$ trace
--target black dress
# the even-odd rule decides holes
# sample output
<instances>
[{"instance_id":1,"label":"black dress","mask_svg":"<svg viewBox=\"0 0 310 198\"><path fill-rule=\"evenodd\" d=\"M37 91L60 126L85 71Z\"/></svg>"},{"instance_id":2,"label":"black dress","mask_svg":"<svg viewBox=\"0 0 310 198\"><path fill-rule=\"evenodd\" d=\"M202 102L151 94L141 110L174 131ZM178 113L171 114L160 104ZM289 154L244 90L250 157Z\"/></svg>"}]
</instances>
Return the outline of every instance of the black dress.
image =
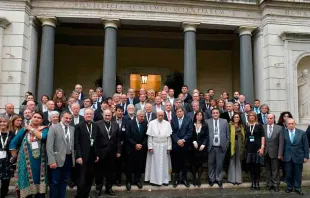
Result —
<instances>
[{"instance_id":1,"label":"black dress","mask_svg":"<svg viewBox=\"0 0 310 198\"><path fill-rule=\"evenodd\" d=\"M208 128L206 124L202 125L201 124L201 129L196 129L195 124L193 127L193 131L191 141L191 148L190 146L191 152L191 158L192 164L196 165L202 165L207 159L207 151L209 136ZM205 145L205 146L204 150L200 151L199 150L199 149L201 145ZM196 149L193 144L194 141L196 141L198 145L198 148Z\"/></svg>"},{"instance_id":2,"label":"black dress","mask_svg":"<svg viewBox=\"0 0 310 198\"><path fill-rule=\"evenodd\" d=\"M248 125L246 128L246 135L245 133L246 141L246 152L247 154L246 159L246 163L258 163L262 162L259 160L261 160L258 154L260 153L256 152L261 148L261 140L263 136L264 138L264 132L263 128L261 124L257 123L256 125L255 123L254 129L253 129L253 125L251 126ZM253 130L252 133L251 134L251 130ZM254 136L254 140L253 138Z\"/></svg>"},{"instance_id":3,"label":"black dress","mask_svg":"<svg viewBox=\"0 0 310 198\"><path fill-rule=\"evenodd\" d=\"M6 152L6 158L0 159L0 180L8 180L14 176L14 172L12 163L10 163L11 154L9 150L9 146L11 141L15 135L13 132L8 132L10 133L1 133L1 137L0 138L3 140L1 141L0 142L0 150ZM4 148L3 150L3 148L2 141L5 144ZM7 136L8 138L6 145L5 143Z\"/></svg>"}]
</instances>

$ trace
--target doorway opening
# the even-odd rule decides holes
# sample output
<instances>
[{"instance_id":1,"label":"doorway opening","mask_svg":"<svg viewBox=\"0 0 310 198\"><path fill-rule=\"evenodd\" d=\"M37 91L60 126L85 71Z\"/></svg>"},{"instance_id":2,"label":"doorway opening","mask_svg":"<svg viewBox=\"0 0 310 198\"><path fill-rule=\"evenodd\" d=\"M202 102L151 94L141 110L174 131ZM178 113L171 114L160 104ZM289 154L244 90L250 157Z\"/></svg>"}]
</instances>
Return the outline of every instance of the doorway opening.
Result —
<instances>
[{"instance_id":1,"label":"doorway opening","mask_svg":"<svg viewBox=\"0 0 310 198\"><path fill-rule=\"evenodd\" d=\"M143 74L130 74L130 87L136 90L137 91L143 88L146 90L152 89L156 92L158 92L160 90L161 84L161 75Z\"/></svg>"}]
</instances>

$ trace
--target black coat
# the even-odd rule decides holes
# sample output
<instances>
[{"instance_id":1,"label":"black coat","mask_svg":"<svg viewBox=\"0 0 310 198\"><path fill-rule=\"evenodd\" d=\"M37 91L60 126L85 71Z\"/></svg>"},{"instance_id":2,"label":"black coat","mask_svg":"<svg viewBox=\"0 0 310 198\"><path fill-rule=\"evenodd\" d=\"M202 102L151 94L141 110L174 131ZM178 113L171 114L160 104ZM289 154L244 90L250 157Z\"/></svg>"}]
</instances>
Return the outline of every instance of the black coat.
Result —
<instances>
[{"instance_id":1,"label":"black coat","mask_svg":"<svg viewBox=\"0 0 310 198\"><path fill-rule=\"evenodd\" d=\"M127 119L124 117L122 117L122 120L121 127L119 127L119 129L120 141L123 142L125 140L126 136L126 131L128 123L128 119ZM117 124L116 119L116 117L113 117L112 120L112 122L116 122Z\"/></svg>"},{"instance_id":2,"label":"black coat","mask_svg":"<svg viewBox=\"0 0 310 198\"><path fill-rule=\"evenodd\" d=\"M48 111L47 111L43 113L43 123L41 123L45 126L48 126L50 123L48 116Z\"/></svg>"},{"instance_id":3,"label":"black coat","mask_svg":"<svg viewBox=\"0 0 310 198\"><path fill-rule=\"evenodd\" d=\"M79 123L78 124L82 122L84 122L84 117L80 115L79 116ZM71 126L75 127L74 118L72 115L72 119L70 123Z\"/></svg>"},{"instance_id":4,"label":"black coat","mask_svg":"<svg viewBox=\"0 0 310 198\"><path fill-rule=\"evenodd\" d=\"M135 151L135 148L136 144L141 144L142 146L143 151L147 151L147 134L146 136L147 128L147 124L144 120L141 124L141 130L139 133L138 126L135 118L134 120L130 120L127 126L127 131L126 129L127 134L126 139L126 152L129 154Z\"/></svg>"},{"instance_id":5,"label":"black coat","mask_svg":"<svg viewBox=\"0 0 310 198\"><path fill-rule=\"evenodd\" d=\"M94 111L94 120L93 118L94 122L95 122L99 121L103 119L103 112L101 108L100 108Z\"/></svg>"},{"instance_id":6,"label":"black coat","mask_svg":"<svg viewBox=\"0 0 310 198\"><path fill-rule=\"evenodd\" d=\"M185 99L184 100L185 103L191 104L193 99L192 100L192 96L188 93Z\"/></svg>"},{"instance_id":7,"label":"black coat","mask_svg":"<svg viewBox=\"0 0 310 198\"><path fill-rule=\"evenodd\" d=\"M105 128L105 124L103 119L95 123L97 124L99 129L97 133L97 140L96 149L97 155L101 161L102 160L111 158L115 158L116 154L117 153L121 153L121 144L118 124L115 122L111 122L111 137L109 138L107 130Z\"/></svg>"},{"instance_id":8,"label":"black coat","mask_svg":"<svg viewBox=\"0 0 310 198\"><path fill-rule=\"evenodd\" d=\"M195 155L199 155L199 156L203 153L199 151L199 149L201 145L205 145L204 151L206 152L208 147L209 137L209 129L207 125L208 124L203 124L201 130L199 134L196 133L196 129L194 124L193 127L193 131L191 141L191 147L190 147L192 151L193 151ZM193 144L194 141L196 141L198 145L198 149L195 148Z\"/></svg>"},{"instance_id":9,"label":"black coat","mask_svg":"<svg viewBox=\"0 0 310 198\"><path fill-rule=\"evenodd\" d=\"M89 130L91 131L91 137L94 141L93 146L91 146L91 143L90 134L87 129L86 123L85 122L81 122L75 126L74 139L75 155L76 159L81 158L82 158L83 162L84 163L85 163L89 160L95 160L96 154L95 150L97 142L97 134L99 129L96 123L92 122L92 126Z\"/></svg>"}]
</instances>

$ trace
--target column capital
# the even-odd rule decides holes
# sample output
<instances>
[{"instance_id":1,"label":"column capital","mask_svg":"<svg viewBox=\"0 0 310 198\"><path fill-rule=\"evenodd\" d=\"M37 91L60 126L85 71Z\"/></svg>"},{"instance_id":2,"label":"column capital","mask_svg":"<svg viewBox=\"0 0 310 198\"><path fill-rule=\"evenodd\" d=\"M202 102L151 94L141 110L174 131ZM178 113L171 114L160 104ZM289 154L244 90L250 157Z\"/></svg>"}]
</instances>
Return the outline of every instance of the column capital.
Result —
<instances>
[{"instance_id":1,"label":"column capital","mask_svg":"<svg viewBox=\"0 0 310 198\"><path fill-rule=\"evenodd\" d=\"M252 35L252 32L258 27L252 26L240 26L238 29L239 36L246 35Z\"/></svg>"},{"instance_id":2,"label":"column capital","mask_svg":"<svg viewBox=\"0 0 310 198\"><path fill-rule=\"evenodd\" d=\"M49 26L56 27L57 23L57 18L55 17L42 17L38 16L37 18L41 21L43 27L45 25Z\"/></svg>"},{"instance_id":3,"label":"column capital","mask_svg":"<svg viewBox=\"0 0 310 198\"><path fill-rule=\"evenodd\" d=\"M201 23L195 22L184 22L183 21L182 26L184 32L188 31L192 31L196 32L196 30L200 24Z\"/></svg>"},{"instance_id":4,"label":"column capital","mask_svg":"<svg viewBox=\"0 0 310 198\"><path fill-rule=\"evenodd\" d=\"M2 17L0 17L0 27L3 27L5 29L9 24L10 26L10 22L6 19L8 18Z\"/></svg>"},{"instance_id":5,"label":"column capital","mask_svg":"<svg viewBox=\"0 0 310 198\"><path fill-rule=\"evenodd\" d=\"M103 21L104 27L104 28L111 27L117 29L118 29L118 28L120 25L120 20L118 19L110 19L102 18L101 20Z\"/></svg>"}]
</instances>

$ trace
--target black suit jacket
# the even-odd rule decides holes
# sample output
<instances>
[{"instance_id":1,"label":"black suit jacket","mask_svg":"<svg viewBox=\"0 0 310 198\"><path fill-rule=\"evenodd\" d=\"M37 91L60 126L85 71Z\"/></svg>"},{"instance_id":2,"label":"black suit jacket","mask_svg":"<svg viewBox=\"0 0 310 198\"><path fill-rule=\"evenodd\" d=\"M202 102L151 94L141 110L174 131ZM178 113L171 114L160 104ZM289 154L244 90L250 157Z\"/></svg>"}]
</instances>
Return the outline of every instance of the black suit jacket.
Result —
<instances>
[{"instance_id":1,"label":"black suit jacket","mask_svg":"<svg viewBox=\"0 0 310 198\"><path fill-rule=\"evenodd\" d=\"M80 115L79 116L79 123L84 122L84 117ZM70 123L71 126L75 127L74 119L72 115L72 119Z\"/></svg>"},{"instance_id":2,"label":"black suit jacket","mask_svg":"<svg viewBox=\"0 0 310 198\"><path fill-rule=\"evenodd\" d=\"M48 111L47 111L43 113L43 124L44 126L48 126L50 123L48 116Z\"/></svg>"},{"instance_id":3,"label":"black suit jacket","mask_svg":"<svg viewBox=\"0 0 310 198\"><path fill-rule=\"evenodd\" d=\"M309 149L310 147L310 125L309 125L306 131L308 141L309 145Z\"/></svg>"},{"instance_id":4,"label":"black suit jacket","mask_svg":"<svg viewBox=\"0 0 310 198\"><path fill-rule=\"evenodd\" d=\"M185 102L189 104L193 103L192 102L192 96L188 93L185 99L184 98L184 102Z\"/></svg>"},{"instance_id":5,"label":"black suit jacket","mask_svg":"<svg viewBox=\"0 0 310 198\"><path fill-rule=\"evenodd\" d=\"M184 104L182 105L184 109L185 109L187 113L192 111L192 108L190 104L189 106L189 103L184 102Z\"/></svg>"},{"instance_id":6,"label":"black suit jacket","mask_svg":"<svg viewBox=\"0 0 310 198\"><path fill-rule=\"evenodd\" d=\"M260 114L257 114L258 119L258 123L262 124L263 125L264 124L262 116L262 113L258 113ZM267 120L267 116L268 112L266 115L266 122Z\"/></svg>"},{"instance_id":7,"label":"black suit jacket","mask_svg":"<svg viewBox=\"0 0 310 198\"><path fill-rule=\"evenodd\" d=\"M205 149L204 149L205 151L208 147L209 139L209 129L207 125L208 124L204 124L204 126L203 124L201 130L199 134L196 133L196 129L194 125L193 128L193 132L191 140L191 143L195 141L196 141L198 145L198 147L197 151L201 145L205 145ZM192 143L191 145L191 148L194 150L196 150L194 147Z\"/></svg>"},{"instance_id":8,"label":"black suit jacket","mask_svg":"<svg viewBox=\"0 0 310 198\"><path fill-rule=\"evenodd\" d=\"M147 124L144 120L141 124L141 131L139 132L137 123L136 119L132 119L134 120L130 120L127 127L126 144L126 152L129 154L135 151L135 145L137 144L141 144L142 146L142 150L146 152L147 150L147 134L146 136L147 128Z\"/></svg>"},{"instance_id":9,"label":"black suit jacket","mask_svg":"<svg viewBox=\"0 0 310 198\"><path fill-rule=\"evenodd\" d=\"M147 124L149 123L149 121L151 121L157 118L157 115L155 113L151 112L150 115L151 113L151 119L148 121L147 118L148 120L147 115L147 114L146 112L145 118L146 119L144 119Z\"/></svg>"},{"instance_id":10,"label":"black suit jacket","mask_svg":"<svg viewBox=\"0 0 310 198\"><path fill-rule=\"evenodd\" d=\"M171 120L176 117L176 113L172 111L171 112ZM168 117L166 112L165 110L164 116L164 120L168 121Z\"/></svg>"},{"instance_id":11,"label":"black suit jacket","mask_svg":"<svg viewBox=\"0 0 310 198\"><path fill-rule=\"evenodd\" d=\"M82 158L84 164L85 163L89 161L87 160L91 160L94 162L95 160L96 154L95 147L96 149L97 139L98 127L96 123L92 122L92 126L89 130L91 131L91 137L90 139L90 134L87 129L86 123L85 122L81 122L75 126L74 139L75 151L75 155L76 159L81 158ZM91 139L95 140L93 146L91 146Z\"/></svg>"},{"instance_id":12,"label":"black suit jacket","mask_svg":"<svg viewBox=\"0 0 310 198\"><path fill-rule=\"evenodd\" d=\"M94 122L96 122L103 119L103 112L101 108L100 108L94 111L94 120L93 118Z\"/></svg>"},{"instance_id":13,"label":"black suit jacket","mask_svg":"<svg viewBox=\"0 0 310 198\"><path fill-rule=\"evenodd\" d=\"M140 100L136 98L134 98L133 101L133 105L135 105L140 102ZM130 104L129 98L128 97L126 103L129 104Z\"/></svg>"},{"instance_id":14,"label":"black suit jacket","mask_svg":"<svg viewBox=\"0 0 310 198\"><path fill-rule=\"evenodd\" d=\"M122 121L121 126L117 125L119 126L119 130L120 140L122 143L125 139L126 135L126 131L128 123L128 119L127 119L124 117L122 117ZM116 119L116 118L115 115L112 119L112 122L116 122L117 124Z\"/></svg>"},{"instance_id":15,"label":"black suit jacket","mask_svg":"<svg viewBox=\"0 0 310 198\"><path fill-rule=\"evenodd\" d=\"M228 123L231 121L229 115L229 113L227 112L222 113L220 114L220 118L225 119L226 119Z\"/></svg>"},{"instance_id":16,"label":"black suit jacket","mask_svg":"<svg viewBox=\"0 0 310 198\"><path fill-rule=\"evenodd\" d=\"M118 124L115 122L110 122L111 126L111 135L109 139L108 133L107 129L106 131L104 120L99 121L95 123L97 124L99 129L97 133L97 142L96 146L97 154L100 160L109 159L114 159L116 155L116 153L121 153L121 144Z\"/></svg>"},{"instance_id":17,"label":"black suit jacket","mask_svg":"<svg viewBox=\"0 0 310 198\"><path fill-rule=\"evenodd\" d=\"M182 148L178 146L177 141L181 139L184 139L185 141L184 145L184 149L188 149L191 143L190 140L192 136L192 131L193 125L191 119L189 118L185 115L182 122L181 128L179 128L179 122L177 117L176 117L171 121L172 133L172 145L173 150L176 150Z\"/></svg>"}]
</instances>

